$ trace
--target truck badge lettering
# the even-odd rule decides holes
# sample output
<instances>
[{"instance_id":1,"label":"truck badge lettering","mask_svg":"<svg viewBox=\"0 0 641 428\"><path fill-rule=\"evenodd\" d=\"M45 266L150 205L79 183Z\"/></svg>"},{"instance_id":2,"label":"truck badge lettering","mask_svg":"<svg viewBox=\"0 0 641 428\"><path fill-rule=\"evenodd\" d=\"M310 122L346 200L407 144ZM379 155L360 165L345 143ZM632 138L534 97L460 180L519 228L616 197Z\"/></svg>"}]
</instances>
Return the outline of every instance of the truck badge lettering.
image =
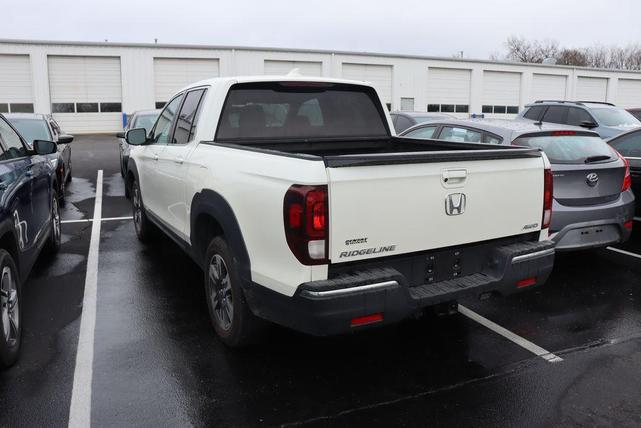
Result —
<instances>
[{"instance_id":1,"label":"truck badge lettering","mask_svg":"<svg viewBox=\"0 0 641 428\"><path fill-rule=\"evenodd\" d=\"M359 256L366 255L383 253L392 252L396 250L396 245L392 245L388 246L376 247L358 250L346 251L340 253L339 258Z\"/></svg>"}]
</instances>

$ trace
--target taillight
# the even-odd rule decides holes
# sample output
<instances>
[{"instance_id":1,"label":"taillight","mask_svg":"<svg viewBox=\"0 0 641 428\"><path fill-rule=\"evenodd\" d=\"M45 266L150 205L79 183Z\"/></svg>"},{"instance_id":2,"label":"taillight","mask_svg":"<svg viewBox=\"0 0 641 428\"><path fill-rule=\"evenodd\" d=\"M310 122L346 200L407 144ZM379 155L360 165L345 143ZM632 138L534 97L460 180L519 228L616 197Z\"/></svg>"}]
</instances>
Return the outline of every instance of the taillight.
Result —
<instances>
[{"instance_id":1,"label":"taillight","mask_svg":"<svg viewBox=\"0 0 641 428\"><path fill-rule=\"evenodd\" d=\"M553 177L552 172L550 168L545 168L544 173L544 189L543 208L542 225L542 229L549 228L551 221L553 198Z\"/></svg>"},{"instance_id":2,"label":"taillight","mask_svg":"<svg viewBox=\"0 0 641 428\"><path fill-rule=\"evenodd\" d=\"M328 202L326 185L315 186L293 185L286 192L284 200L284 219L285 233L288 245L293 254L302 264L309 265L326 264L328 260Z\"/></svg>"},{"instance_id":3,"label":"taillight","mask_svg":"<svg viewBox=\"0 0 641 428\"><path fill-rule=\"evenodd\" d=\"M618 152L617 153L621 159L624 163L625 167L625 173L621 191L622 192L629 190L632 184L630 170L630 165L628 159L627 159Z\"/></svg>"}]
</instances>

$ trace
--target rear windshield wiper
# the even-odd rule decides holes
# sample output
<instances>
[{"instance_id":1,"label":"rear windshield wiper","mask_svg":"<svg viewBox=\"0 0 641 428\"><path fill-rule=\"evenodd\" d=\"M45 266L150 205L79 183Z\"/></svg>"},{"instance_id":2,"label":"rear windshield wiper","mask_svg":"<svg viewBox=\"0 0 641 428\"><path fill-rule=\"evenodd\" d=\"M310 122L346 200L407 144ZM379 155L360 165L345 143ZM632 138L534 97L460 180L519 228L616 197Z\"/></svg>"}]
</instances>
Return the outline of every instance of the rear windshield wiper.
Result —
<instances>
[{"instance_id":1,"label":"rear windshield wiper","mask_svg":"<svg viewBox=\"0 0 641 428\"><path fill-rule=\"evenodd\" d=\"M611 157L607 155L597 155L593 156L590 156L586 158L584 162L587 164L587 163L591 163L600 161L607 160L611 159Z\"/></svg>"}]
</instances>

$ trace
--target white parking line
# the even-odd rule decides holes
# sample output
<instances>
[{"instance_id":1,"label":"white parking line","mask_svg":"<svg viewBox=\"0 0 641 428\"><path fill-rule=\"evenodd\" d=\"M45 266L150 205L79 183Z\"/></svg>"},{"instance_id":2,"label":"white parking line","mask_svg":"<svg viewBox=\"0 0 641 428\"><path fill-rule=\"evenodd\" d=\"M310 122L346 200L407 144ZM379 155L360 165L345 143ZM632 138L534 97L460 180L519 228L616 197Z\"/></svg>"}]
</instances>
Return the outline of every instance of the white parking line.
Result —
<instances>
[{"instance_id":1,"label":"white parking line","mask_svg":"<svg viewBox=\"0 0 641 428\"><path fill-rule=\"evenodd\" d=\"M95 328L96 318L96 304L99 248L101 224L103 170L98 170L97 176L94 212L87 263L83 302L74 376L69 416L68 427L89 427L91 422L91 393Z\"/></svg>"},{"instance_id":2,"label":"white parking line","mask_svg":"<svg viewBox=\"0 0 641 428\"><path fill-rule=\"evenodd\" d=\"M616 248L612 247L607 247L608 250L622 254L633 257L641 259L641 255L637 254L631 252Z\"/></svg>"},{"instance_id":3,"label":"white parking line","mask_svg":"<svg viewBox=\"0 0 641 428\"><path fill-rule=\"evenodd\" d=\"M100 221L114 221L131 220L134 218L131 216L126 216L122 217L110 217L100 218ZM95 220L93 219L74 219L70 220L62 220L61 222L62 224L77 223L93 222Z\"/></svg>"},{"instance_id":4,"label":"white parking line","mask_svg":"<svg viewBox=\"0 0 641 428\"><path fill-rule=\"evenodd\" d=\"M469 309L459 304L457 309L460 313L486 327L516 344L538 356L551 363L563 361L563 359L531 342L525 339L489 320Z\"/></svg>"}]
</instances>

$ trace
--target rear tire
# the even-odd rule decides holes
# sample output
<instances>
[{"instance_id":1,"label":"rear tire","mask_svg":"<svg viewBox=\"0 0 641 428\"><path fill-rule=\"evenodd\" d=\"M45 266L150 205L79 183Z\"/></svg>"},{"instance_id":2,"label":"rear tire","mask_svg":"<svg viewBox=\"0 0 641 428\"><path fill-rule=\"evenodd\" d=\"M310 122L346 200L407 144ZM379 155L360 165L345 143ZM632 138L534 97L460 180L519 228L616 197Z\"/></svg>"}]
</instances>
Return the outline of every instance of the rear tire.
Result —
<instances>
[{"instance_id":1,"label":"rear tire","mask_svg":"<svg viewBox=\"0 0 641 428\"><path fill-rule=\"evenodd\" d=\"M132 181L131 185L133 218L136 235L141 242L148 242L153 238L154 230L154 225L149 220L146 214L139 186L137 181Z\"/></svg>"},{"instance_id":2,"label":"rear tire","mask_svg":"<svg viewBox=\"0 0 641 428\"><path fill-rule=\"evenodd\" d=\"M59 252L61 245L61 223L59 206L59 200L54 190L52 199L51 218L51 228L50 235L46 244L46 252L50 254L55 254Z\"/></svg>"},{"instance_id":3,"label":"rear tire","mask_svg":"<svg viewBox=\"0 0 641 428\"><path fill-rule=\"evenodd\" d=\"M19 354L21 342L21 313L20 309L21 285L16 265L10 254L4 249L0 249L0 368L7 368L13 365L17 361Z\"/></svg>"},{"instance_id":4,"label":"rear tire","mask_svg":"<svg viewBox=\"0 0 641 428\"><path fill-rule=\"evenodd\" d=\"M204 274L205 290L211 323L220 339L229 347L243 347L255 342L263 322L252 313L246 301L240 282L240 277L237 264L225 240L221 237L214 237L209 245L206 254L206 266Z\"/></svg>"}]
</instances>

